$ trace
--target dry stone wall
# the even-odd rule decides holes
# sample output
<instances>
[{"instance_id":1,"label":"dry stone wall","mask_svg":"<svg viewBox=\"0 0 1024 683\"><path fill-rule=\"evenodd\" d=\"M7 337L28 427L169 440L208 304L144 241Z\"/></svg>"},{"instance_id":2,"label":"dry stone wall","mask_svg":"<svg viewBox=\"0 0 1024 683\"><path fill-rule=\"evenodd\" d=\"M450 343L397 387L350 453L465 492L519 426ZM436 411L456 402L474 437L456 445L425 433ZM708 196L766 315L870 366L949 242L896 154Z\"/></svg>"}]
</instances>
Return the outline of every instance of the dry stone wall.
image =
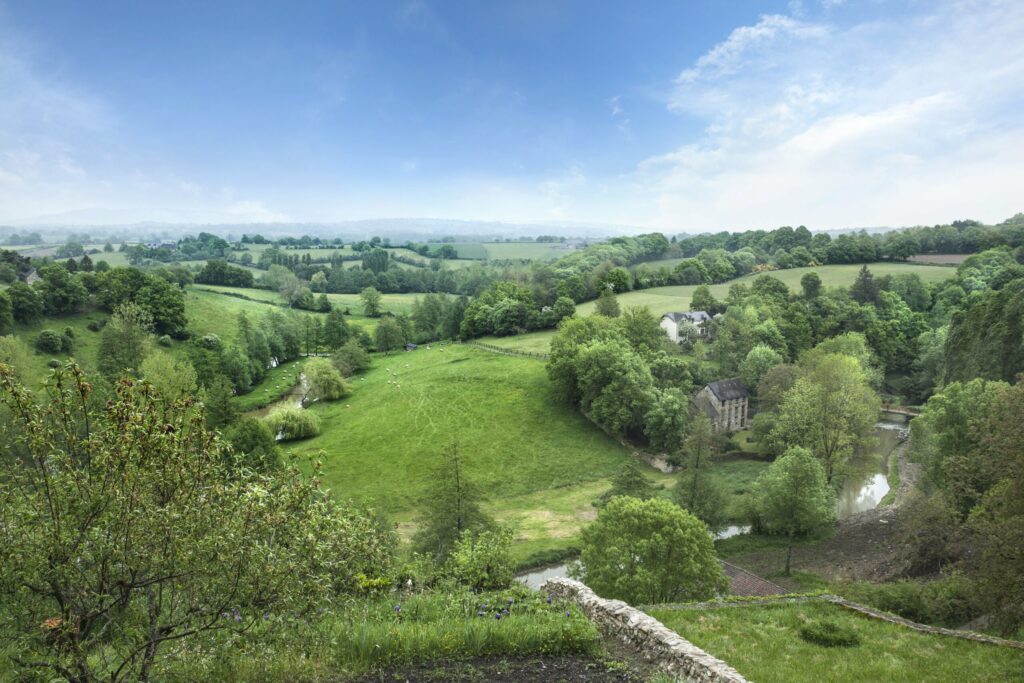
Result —
<instances>
[{"instance_id":1,"label":"dry stone wall","mask_svg":"<svg viewBox=\"0 0 1024 683\"><path fill-rule=\"evenodd\" d=\"M560 598L574 601L607 637L616 638L645 659L672 674L694 683L745 683L746 679L730 666L697 647L649 615L621 601L601 598L581 582L563 578L549 579L541 589Z\"/></svg>"}]
</instances>

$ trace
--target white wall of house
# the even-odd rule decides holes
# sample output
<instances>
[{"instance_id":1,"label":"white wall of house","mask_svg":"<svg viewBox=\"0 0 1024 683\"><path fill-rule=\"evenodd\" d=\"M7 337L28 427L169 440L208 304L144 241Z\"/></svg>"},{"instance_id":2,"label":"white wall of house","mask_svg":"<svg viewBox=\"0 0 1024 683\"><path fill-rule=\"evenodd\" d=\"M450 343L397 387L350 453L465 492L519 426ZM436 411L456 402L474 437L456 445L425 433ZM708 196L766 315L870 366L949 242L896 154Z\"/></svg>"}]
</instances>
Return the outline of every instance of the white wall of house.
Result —
<instances>
[{"instance_id":1,"label":"white wall of house","mask_svg":"<svg viewBox=\"0 0 1024 683\"><path fill-rule=\"evenodd\" d=\"M673 343L679 343L678 330L678 326L674 321L667 317L663 317L660 322L660 326L664 329Z\"/></svg>"}]
</instances>

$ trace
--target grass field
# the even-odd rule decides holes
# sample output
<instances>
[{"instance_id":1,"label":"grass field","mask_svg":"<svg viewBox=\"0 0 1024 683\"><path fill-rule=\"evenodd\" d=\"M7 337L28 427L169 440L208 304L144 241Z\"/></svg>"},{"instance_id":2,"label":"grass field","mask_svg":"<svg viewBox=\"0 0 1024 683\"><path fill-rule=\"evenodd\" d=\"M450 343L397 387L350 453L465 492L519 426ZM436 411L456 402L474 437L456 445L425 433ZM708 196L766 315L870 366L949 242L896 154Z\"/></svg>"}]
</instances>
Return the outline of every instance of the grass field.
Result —
<instances>
[{"instance_id":1,"label":"grass field","mask_svg":"<svg viewBox=\"0 0 1024 683\"><path fill-rule=\"evenodd\" d=\"M618 297L620 306L648 306L657 316L668 312L688 310L695 286L680 285L663 287L624 293ZM848 286L853 283L861 265L830 265L810 268L801 268L773 271L768 274L782 281L794 292L800 291L800 277L809 272L817 272L825 287ZM875 277L905 273L917 273L925 283L939 282L954 277L954 269L928 265L896 263L875 263L868 266ZM709 287L716 298L724 298L732 285L740 283L748 284L758 275L749 275ZM577 315L588 315L593 312L596 302L592 301L577 305Z\"/></svg>"},{"instance_id":2,"label":"grass field","mask_svg":"<svg viewBox=\"0 0 1024 683\"><path fill-rule=\"evenodd\" d=\"M490 336L481 338L477 341L505 348L538 353L547 353L550 347L550 343L556 332L552 329L539 331L515 336L497 337Z\"/></svg>"},{"instance_id":3,"label":"grass field","mask_svg":"<svg viewBox=\"0 0 1024 683\"><path fill-rule=\"evenodd\" d=\"M590 500L606 488L604 481L629 457L624 448L554 396L542 363L529 359L501 355L459 346L436 347L374 359L374 368L354 382L354 394L347 399L311 407L321 418L322 435L297 444L294 450L305 453L325 452L324 479L337 496L370 501L408 524L430 481L430 473L450 443L457 442L469 476L479 483L491 507L501 519L522 521L520 541L560 540L576 534Z\"/></svg>"},{"instance_id":4,"label":"grass field","mask_svg":"<svg viewBox=\"0 0 1024 683\"><path fill-rule=\"evenodd\" d=\"M939 682L1024 680L1024 651L920 632L866 617L826 602L813 601L793 604L740 606L711 609L649 609L650 614L702 649L724 660L749 679L761 682L817 683L821 681L922 681ZM847 648L827 648L804 641L799 635L799 628L811 620L827 619L852 629L861 639L861 645Z\"/></svg>"}]
</instances>

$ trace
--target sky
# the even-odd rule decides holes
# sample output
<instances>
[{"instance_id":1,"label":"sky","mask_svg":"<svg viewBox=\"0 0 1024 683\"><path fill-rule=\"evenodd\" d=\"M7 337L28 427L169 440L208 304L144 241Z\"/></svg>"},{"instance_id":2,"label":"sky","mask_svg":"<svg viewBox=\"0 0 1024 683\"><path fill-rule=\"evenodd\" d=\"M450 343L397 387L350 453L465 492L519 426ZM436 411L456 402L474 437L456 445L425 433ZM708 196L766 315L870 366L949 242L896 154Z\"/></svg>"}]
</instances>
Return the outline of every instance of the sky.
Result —
<instances>
[{"instance_id":1,"label":"sky","mask_svg":"<svg viewBox=\"0 0 1024 683\"><path fill-rule=\"evenodd\" d=\"M1024 3L1019 0L796 0L773 2L571 0L308 2L0 0L0 222L323 222L406 217L518 222L598 224L693 232L805 225L814 229L935 224L968 217L994 223L1024 209Z\"/></svg>"}]
</instances>

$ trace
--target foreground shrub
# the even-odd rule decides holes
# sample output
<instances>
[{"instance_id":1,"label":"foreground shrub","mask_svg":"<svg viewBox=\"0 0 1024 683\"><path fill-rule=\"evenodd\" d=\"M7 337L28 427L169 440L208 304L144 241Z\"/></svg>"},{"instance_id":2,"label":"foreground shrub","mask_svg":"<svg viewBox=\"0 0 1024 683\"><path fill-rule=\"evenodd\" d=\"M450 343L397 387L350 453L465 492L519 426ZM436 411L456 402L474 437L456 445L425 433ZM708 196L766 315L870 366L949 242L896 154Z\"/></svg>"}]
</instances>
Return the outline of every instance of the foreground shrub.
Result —
<instances>
[{"instance_id":1,"label":"foreground shrub","mask_svg":"<svg viewBox=\"0 0 1024 683\"><path fill-rule=\"evenodd\" d=\"M316 415L308 411L293 407L282 407L271 412L264 420L271 432L281 441L297 440L317 436L320 432L320 420Z\"/></svg>"},{"instance_id":2,"label":"foreground shrub","mask_svg":"<svg viewBox=\"0 0 1024 683\"><path fill-rule=\"evenodd\" d=\"M818 620L802 626L799 631L800 637L805 641L826 647L852 647L860 644L860 638L850 627L827 620Z\"/></svg>"},{"instance_id":3,"label":"foreground shrub","mask_svg":"<svg viewBox=\"0 0 1024 683\"><path fill-rule=\"evenodd\" d=\"M0 654L0 670L16 673L16 679L90 681L148 680L161 655L215 632L240 634L267 620L307 615L360 588L359 576L380 576L389 573L395 545L394 534L383 533L375 520L355 508L338 506L294 467L274 477L238 465L217 435L206 430L202 414L187 397L167 408L151 386L119 379L111 399L99 410L90 398L91 386L79 368L70 364L54 372L45 389L46 401L41 404L15 380L12 368L0 364L0 403L10 410L9 428L0 444L0 500L4 501L0 538L0 606L9 637Z\"/></svg>"},{"instance_id":4,"label":"foreground shrub","mask_svg":"<svg viewBox=\"0 0 1024 683\"><path fill-rule=\"evenodd\" d=\"M960 574L952 574L941 579L931 581L903 580L886 583L875 583L864 581L851 582L838 585L835 590L844 597L921 623L956 628L982 615L985 611L978 598L976 588L969 579Z\"/></svg>"},{"instance_id":5,"label":"foreground shrub","mask_svg":"<svg viewBox=\"0 0 1024 683\"><path fill-rule=\"evenodd\" d=\"M714 550L713 542L705 524L673 503L662 499L641 500L620 496L612 499L599 513L596 521L584 529L582 535L582 579L597 593L603 597L623 600L632 604L648 604L703 600L724 592L728 584Z\"/></svg>"},{"instance_id":6,"label":"foreground shrub","mask_svg":"<svg viewBox=\"0 0 1024 683\"><path fill-rule=\"evenodd\" d=\"M467 530L456 543L447 563L446 570L451 578L475 591L501 590L509 587L514 579L514 564L511 553L513 530L506 528L475 532Z\"/></svg>"}]
</instances>

